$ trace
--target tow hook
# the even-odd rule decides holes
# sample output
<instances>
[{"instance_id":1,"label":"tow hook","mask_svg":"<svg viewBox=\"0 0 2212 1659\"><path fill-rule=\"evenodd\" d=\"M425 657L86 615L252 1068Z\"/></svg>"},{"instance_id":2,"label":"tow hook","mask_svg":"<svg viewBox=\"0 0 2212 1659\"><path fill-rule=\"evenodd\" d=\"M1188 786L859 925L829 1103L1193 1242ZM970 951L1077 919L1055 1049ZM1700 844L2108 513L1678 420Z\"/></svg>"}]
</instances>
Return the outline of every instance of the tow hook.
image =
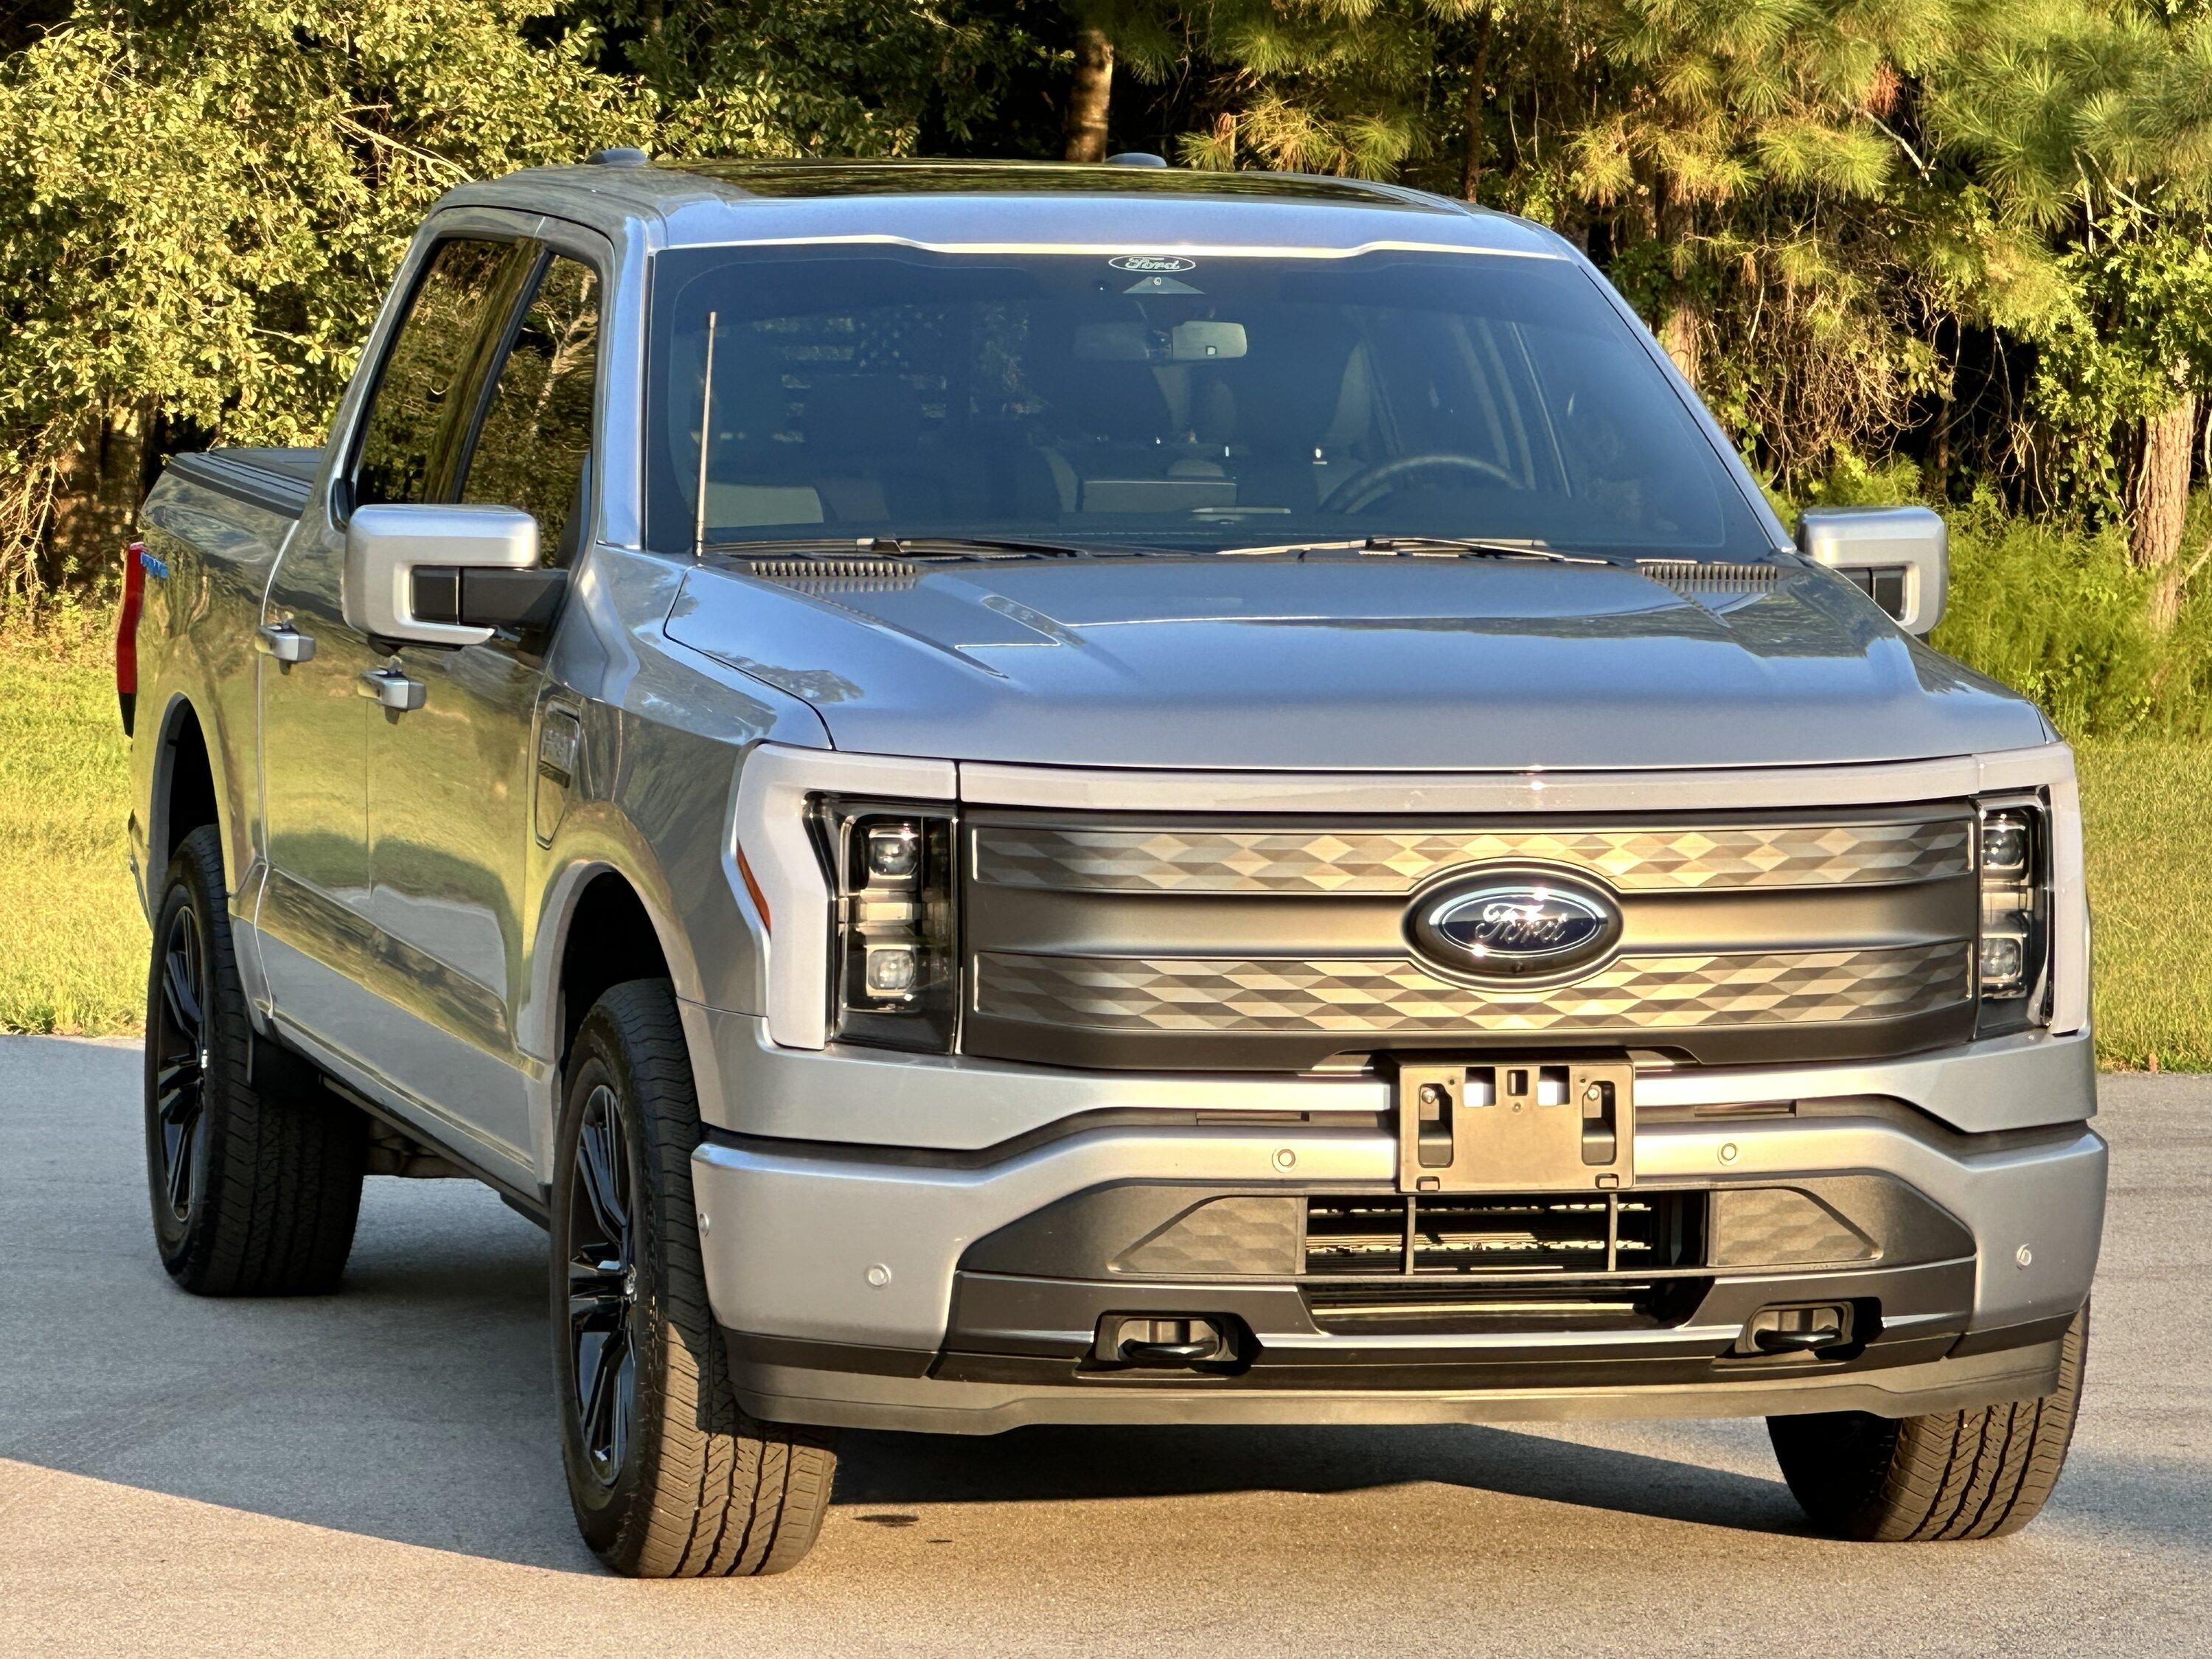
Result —
<instances>
[{"instance_id":1,"label":"tow hook","mask_svg":"<svg viewBox=\"0 0 2212 1659\"><path fill-rule=\"evenodd\" d=\"M1772 1355L1825 1353L1852 1345L1855 1322L1853 1307L1846 1303L1771 1306L1752 1315L1735 1346L1735 1352Z\"/></svg>"},{"instance_id":2,"label":"tow hook","mask_svg":"<svg viewBox=\"0 0 2212 1659\"><path fill-rule=\"evenodd\" d=\"M1092 1363L1132 1369L1175 1370L1236 1360L1238 1349L1229 1322L1200 1316L1108 1315L1100 1321L1091 1355Z\"/></svg>"}]
</instances>

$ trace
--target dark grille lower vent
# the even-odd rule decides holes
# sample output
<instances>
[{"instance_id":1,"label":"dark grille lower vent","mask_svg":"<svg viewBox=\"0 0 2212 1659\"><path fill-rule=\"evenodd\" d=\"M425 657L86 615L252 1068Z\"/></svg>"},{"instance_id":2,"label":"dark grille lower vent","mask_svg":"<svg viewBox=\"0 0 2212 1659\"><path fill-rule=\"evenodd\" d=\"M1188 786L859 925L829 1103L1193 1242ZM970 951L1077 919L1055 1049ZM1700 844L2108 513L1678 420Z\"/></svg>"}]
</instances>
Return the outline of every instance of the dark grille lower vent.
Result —
<instances>
[{"instance_id":1,"label":"dark grille lower vent","mask_svg":"<svg viewBox=\"0 0 2212 1659\"><path fill-rule=\"evenodd\" d=\"M1654 1190L1582 1194L1324 1196L1309 1198L1304 1254L1304 1297L1312 1316L1324 1329L1432 1334L1646 1328L1675 1325L1688 1316L1711 1281L1705 1274L1707 1193Z\"/></svg>"},{"instance_id":2,"label":"dark grille lower vent","mask_svg":"<svg viewBox=\"0 0 2212 1659\"><path fill-rule=\"evenodd\" d=\"M1703 1265L1705 1196L1703 1193L1632 1192L1591 1194L1318 1196L1309 1199L1303 1273L1311 1277L1446 1274L1510 1279L1537 1275L1637 1274Z\"/></svg>"}]
</instances>

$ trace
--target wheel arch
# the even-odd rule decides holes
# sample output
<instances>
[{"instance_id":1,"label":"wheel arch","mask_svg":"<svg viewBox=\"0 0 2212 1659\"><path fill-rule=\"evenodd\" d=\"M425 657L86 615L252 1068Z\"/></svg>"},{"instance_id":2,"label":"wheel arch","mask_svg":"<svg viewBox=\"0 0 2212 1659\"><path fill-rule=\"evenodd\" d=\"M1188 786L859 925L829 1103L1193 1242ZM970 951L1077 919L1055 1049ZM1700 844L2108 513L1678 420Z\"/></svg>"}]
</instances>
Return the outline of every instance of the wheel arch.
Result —
<instances>
[{"instance_id":1,"label":"wheel arch","mask_svg":"<svg viewBox=\"0 0 2212 1659\"><path fill-rule=\"evenodd\" d=\"M585 1014L605 989L632 979L666 977L680 1000L699 1000L700 985L696 964L656 870L643 877L635 865L602 856L581 859L563 869L549 890L541 939L551 946L538 952L531 1030L522 1034L526 1047L549 1058L558 1073Z\"/></svg>"},{"instance_id":2,"label":"wheel arch","mask_svg":"<svg viewBox=\"0 0 2212 1659\"><path fill-rule=\"evenodd\" d=\"M207 823L216 826L222 846L226 892L234 890L237 871L221 805L226 794L216 769L221 763L216 747L210 744L196 706L182 694L173 696L163 711L154 761L148 827L149 890L158 893L161 879L184 837Z\"/></svg>"}]
</instances>

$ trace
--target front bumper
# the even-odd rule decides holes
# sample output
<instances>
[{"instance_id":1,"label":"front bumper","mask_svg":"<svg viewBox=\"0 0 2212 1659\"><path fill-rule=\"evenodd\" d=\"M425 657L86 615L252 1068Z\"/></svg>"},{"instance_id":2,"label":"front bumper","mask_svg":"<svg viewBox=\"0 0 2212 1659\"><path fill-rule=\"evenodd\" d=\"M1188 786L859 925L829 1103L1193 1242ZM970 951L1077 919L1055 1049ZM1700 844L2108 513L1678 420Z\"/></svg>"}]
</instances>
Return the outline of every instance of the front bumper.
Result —
<instances>
[{"instance_id":1,"label":"front bumper","mask_svg":"<svg viewBox=\"0 0 2212 1659\"><path fill-rule=\"evenodd\" d=\"M1448 1320L1346 1326L1320 1310L1302 1256L1131 1254L1148 1227L1224 1194L1303 1214L1311 1196L1395 1195L1398 1147L1389 1121L1355 1081L1102 1078L1036 1068L1036 1093L1061 1109L994 1145L961 1146L977 1081L955 1066L894 1066L907 1123L948 1126L935 1148L713 1131L693 1164L708 1287L748 1409L774 1420L985 1433L1035 1422L1419 1422L1596 1415L1717 1415L1849 1409L1898 1416L2035 1395L2053 1386L2059 1333L2087 1296L2101 1231L2106 1149L2086 1124L2094 1085L2070 1043L1981 1055L2040 1100L2041 1127L1963 1133L1899 1096L1826 1087L1809 1072L1783 1096L1772 1073L1740 1079L1735 1100L1668 1104L1662 1080L1639 1084L1637 1193L1685 1194L1717 1218L1730 1194L1797 1189L1851 1224L1862 1243L1829 1251L1715 1243L1698 1271L1670 1287L1664 1316L1623 1322ZM1097 1365L1093 1339L1102 1317L1216 1315L1240 1333L1240 1364L1170 1375ZM1858 1311L1862 1340L1828 1355L1744 1352L1745 1322L1762 1308L1846 1303ZM880 1120L882 1065L811 1056L803 1110L817 1124ZM752 1095L748 1109L787 1128L802 1103ZM1953 1087L1982 1094L1971 1055L1948 1062ZM1237 1097L1170 1110L1179 1088ZM988 1091L1011 1098L1014 1068L994 1068ZM1730 1093L1705 1074L1686 1095ZM2068 1095L2072 1121L2050 1121Z\"/></svg>"}]
</instances>

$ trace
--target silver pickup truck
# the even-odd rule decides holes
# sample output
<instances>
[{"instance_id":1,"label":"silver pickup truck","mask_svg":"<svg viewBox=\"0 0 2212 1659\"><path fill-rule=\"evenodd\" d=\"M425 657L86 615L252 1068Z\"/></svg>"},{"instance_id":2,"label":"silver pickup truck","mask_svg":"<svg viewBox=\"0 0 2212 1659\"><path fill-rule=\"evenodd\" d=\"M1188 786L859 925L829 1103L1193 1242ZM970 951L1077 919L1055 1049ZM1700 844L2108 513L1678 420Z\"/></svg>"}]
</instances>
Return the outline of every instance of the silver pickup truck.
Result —
<instances>
[{"instance_id":1,"label":"silver pickup truck","mask_svg":"<svg viewBox=\"0 0 2212 1659\"><path fill-rule=\"evenodd\" d=\"M1921 643L1944 603L1943 526L1927 512L1808 513L1793 538L1649 334L1580 252L1532 223L1381 185L1141 166L655 163L623 151L453 191L413 241L322 451L216 449L173 459L143 507L118 670L135 737L131 847L154 938L144 1079L154 1231L167 1272L202 1295L327 1292L340 1282L365 1176L471 1175L547 1228L562 1457L579 1523L607 1564L645 1576L772 1572L807 1551L829 1501L838 1427L987 1433L1035 1424L1428 1424L1545 1418L1764 1415L1787 1481L1818 1524L1862 1539L1984 1538L2024 1524L2056 1482L2078 1397L2107 1170L2095 1110L2080 824L2072 757L2035 708Z\"/></svg>"}]
</instances>

